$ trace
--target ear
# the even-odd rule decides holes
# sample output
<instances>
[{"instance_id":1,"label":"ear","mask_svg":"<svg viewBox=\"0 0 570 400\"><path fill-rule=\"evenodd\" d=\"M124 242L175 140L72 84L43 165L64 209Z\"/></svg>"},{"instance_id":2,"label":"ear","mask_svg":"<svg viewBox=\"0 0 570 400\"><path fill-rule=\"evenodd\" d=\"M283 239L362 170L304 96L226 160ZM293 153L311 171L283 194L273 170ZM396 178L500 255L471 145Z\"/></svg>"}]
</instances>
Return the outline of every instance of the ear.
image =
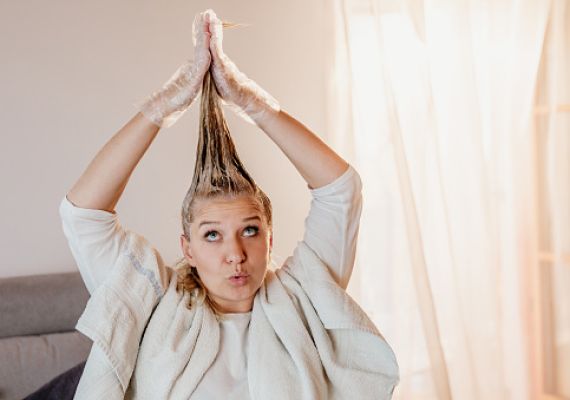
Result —
<instances>
[{"instance_id":1,"label":"ear","mask_svg":"<svg viewBox=\"0 0 570 400\"><path fill-rule=\"evenodd\" d=\"M269 249L271 253L273 246L273 231L270 232L269 245Z\"/></svg>"},{"instance_id":2,"label":"ear","mask_svg":"<svg viewBox=\"0 0 570 400\"><path fill-rule=\"evenodd\" d=\"M180 243L183 254L186 259L187 259L191 266L195 266L196 265L192 255L190 247L190 243L186 236L182 233L180 237Z\"/></svg>"}]
</instances>

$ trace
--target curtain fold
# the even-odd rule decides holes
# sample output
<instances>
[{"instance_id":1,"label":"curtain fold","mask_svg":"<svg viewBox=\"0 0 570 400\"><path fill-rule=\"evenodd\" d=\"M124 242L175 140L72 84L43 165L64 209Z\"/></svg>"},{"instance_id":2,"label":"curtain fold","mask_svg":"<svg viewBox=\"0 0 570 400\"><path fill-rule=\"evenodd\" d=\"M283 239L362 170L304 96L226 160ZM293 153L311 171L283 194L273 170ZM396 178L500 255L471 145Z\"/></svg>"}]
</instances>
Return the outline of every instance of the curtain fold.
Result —
<instances>
[{"instance_id":1,"label":"curtain fold","mask_svg":"<svg viewBox=\"0 0 570 400\"><path fill-rule=\"evenodd\" d=\"M541 253L541 267L545 274L550 292L545 294L549 309L543 310L545 319L550 320L549 331L543 332L544 370L545 374L544 391L570 398L570 199L570 56L567 51L570 46L570 6L566 0L554 0L543 52L543 63L539 81L538 101L541 105L537 118L537 139L542 170L539 178L542 201L541 208L539 246Z\"/></svg>"},{"instance_id":2,"label":"curtain fold","mask_svg":"<svg viewBox=\"0 0 570 400\"><path fill-rule=\"evenodd\" d=\"M356 166L364 181L364 202L357 263L348 291L363 305L395 350L401 368L401 382L395 392L394 399L530 399L532 375L528 363L529 338L525 328L527 284L521 271L532 267L533 199L533 106L537 75L551 1L509 0L446 1L442 0L337 0L326 3L331 23L328 80L328 131L330 142Z\"/></svg>"}]
</instances>

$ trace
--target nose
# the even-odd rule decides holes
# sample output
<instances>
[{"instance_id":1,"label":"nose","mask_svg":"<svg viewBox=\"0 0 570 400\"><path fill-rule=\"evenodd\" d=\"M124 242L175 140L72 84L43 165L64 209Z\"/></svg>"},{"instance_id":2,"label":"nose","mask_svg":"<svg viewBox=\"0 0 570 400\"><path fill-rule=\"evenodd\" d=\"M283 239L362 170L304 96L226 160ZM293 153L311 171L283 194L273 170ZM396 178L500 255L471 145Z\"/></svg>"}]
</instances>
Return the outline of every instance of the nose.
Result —
<instances>
[{"instance_id":1,"label":"nose","mask_svg":"<svg viewBox=\"0 0 570 400\"><path fill-rule=\"evenodd\" d=\"M235 265L241 264L245 261L246 257L243 247L239 239L235 239L229 242L226 254L226 262Z\"/></svg>"}]
</instances>

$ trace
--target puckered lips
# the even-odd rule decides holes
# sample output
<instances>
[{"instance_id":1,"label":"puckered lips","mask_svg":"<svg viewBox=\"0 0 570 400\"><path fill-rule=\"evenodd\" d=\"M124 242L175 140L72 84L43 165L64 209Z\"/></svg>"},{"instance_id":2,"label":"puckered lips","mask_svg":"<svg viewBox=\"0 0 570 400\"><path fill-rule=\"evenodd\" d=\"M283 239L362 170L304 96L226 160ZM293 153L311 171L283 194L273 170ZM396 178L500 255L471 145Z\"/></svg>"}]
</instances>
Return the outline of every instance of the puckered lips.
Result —
<instances>
[{"instance_id":1,"label":"puckered lips","mask_svg":"<svg viewBox=\"0 0 570 400\"><path fill-rule=\"evenodd\" d=\"M242 286L248 283L249 278L249 274L245 273L238 273L233 275L228 278L231 284L237 287Z\"/></svg>"}]
</instances>

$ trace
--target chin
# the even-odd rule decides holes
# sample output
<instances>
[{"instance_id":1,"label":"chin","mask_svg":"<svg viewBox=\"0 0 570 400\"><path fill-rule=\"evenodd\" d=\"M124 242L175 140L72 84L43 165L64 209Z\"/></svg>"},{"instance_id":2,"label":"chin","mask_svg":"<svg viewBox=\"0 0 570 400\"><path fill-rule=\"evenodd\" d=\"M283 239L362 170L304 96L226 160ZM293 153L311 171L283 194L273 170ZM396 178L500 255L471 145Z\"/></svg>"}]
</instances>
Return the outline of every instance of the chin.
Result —
<instances>
[{"instance_id":1,"label":"chin","mask_svg":"<svg viewBox=\"0 0 570 400\"><path fill-rule=\"evenodd\" d=\"M254 288L248 285L248 286L237 288L230 289L227 293L227 298L232 300L233 301L242 301L252 297L256 294L259 289L260 288Z\"/></svg>"},{"instance_id":2,"label":"chin","mask_svg":"<svg viewBox=\"0 0 570 400\"><path fill-rule=\"evenodd\" d=\"M250 297L254 295L257 291L257 290L252 288L252 287L248 286L236 289L235 288L231 290L228 294L231 298L238 300L242 300Z\"/></svg>"}]
</instances>

